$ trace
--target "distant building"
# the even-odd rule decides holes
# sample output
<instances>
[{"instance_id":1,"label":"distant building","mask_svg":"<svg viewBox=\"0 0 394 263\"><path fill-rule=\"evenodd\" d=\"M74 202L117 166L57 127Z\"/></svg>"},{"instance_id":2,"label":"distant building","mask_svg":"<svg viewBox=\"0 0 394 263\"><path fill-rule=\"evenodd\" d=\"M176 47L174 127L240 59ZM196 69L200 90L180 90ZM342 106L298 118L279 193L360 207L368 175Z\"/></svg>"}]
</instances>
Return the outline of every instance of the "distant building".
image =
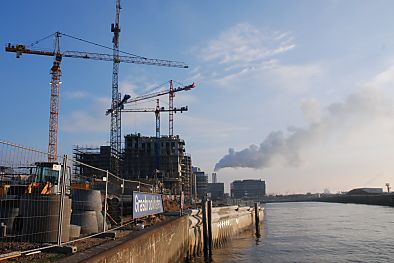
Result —
<instances>
[{"instance_id":1,"label":"distant building","mask_svg":"<svg viewBox=\"0 0 394 263\"><path fill-rule=\"evenodd\" d=\"M195 198L193 194L193 190L195 182L195 180L192 173L192 162L191 155L185 153L181 162L181 168L182 188L182 192L183 190L185 197L190 200L186 201L190 201Z\"/></svg>"},{"instance_id":2,"label":"distant building","mask_svg":"<svg viewBox=\"0 0 394 263\"><path fill-rule=\"evenodd\" d=\"M232 182L230 186L231 192L231 197L235 199L256 200L261 200L266 194L266 186L265 181L259 180L237 180Z\"/></svg>"},{"instance_id":3,"label":"distant building","mask_svg":"<svg viewBox=\"0 0 394 263\"><path fill-rule=\"evenodd\" d=\"M208 182L208 175L206 175L204 171L201 171L201 169L197 167L193 167L192 169L194 176L195 174L196 182L196 187L197 197L201 199L204 197L207 192Z\"/></svg>"},{"instance_id":4,"label":"distant building","mask_svg":"<svg viewBox=\"0 0 394 263\"><path fill-rule=\"evenodd\" d=\"M349 195L357 195L374 194L382 194L383 192L383 188L355 188L357 189L353 189L346 194Z\"/></svg>"},{"instance_id":5,"label":"distant building","mask_svg":"<svg viewBox=\"0 0 394 263\"><path fill-rule=\"evenodd\" d=\"M191 188L191 198L193 199L197 199L197 185L196 174L193 172L192 171L190 184Z\"/></svg>"},{"instance_id":6,"label":"distant building","mask_svg":"<svg viewBox=\"0 0 394 263\"><path fill-rule=\"evenodd\" d=\"M211 199L211 200L215 201L220 200L224 200L224 183L208 183L207 186L207 193L210 193Z\"/></svg>"}]
</instances>

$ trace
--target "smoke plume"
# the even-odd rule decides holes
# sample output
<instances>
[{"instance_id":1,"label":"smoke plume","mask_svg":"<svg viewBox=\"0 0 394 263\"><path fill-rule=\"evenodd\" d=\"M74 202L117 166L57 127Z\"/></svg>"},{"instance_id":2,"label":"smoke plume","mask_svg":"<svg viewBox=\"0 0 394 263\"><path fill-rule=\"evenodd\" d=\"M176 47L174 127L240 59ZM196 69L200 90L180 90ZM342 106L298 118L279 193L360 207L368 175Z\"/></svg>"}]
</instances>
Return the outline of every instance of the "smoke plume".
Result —
<instances>
[{"instance_id":1,"label":"smoke plume","mask_svg":"<svg viewBox=\"0 0 394 263\"><path fill-rule=\"evenodd\" d=\"M245 149L238 151L230 148L228 152L215 166L215 171L226 167L263 169L271 166L274 160L281 159L285 166L296 167L302 164L302 151L308 147L324 147L324 145L330 143L339 144L343 141L350 138L356 137L357 132L379 120L380 124L389 122L391 124L394 117L392 106L392 100L385 94L377 89L367 88L350 95L342 103L335 103L328 106L321 117L316 117L316 103L314 102L312 107L305 105L301 107L305 115L311 122L307 128L294 128L288 129L286 135L280 131L274 131L269 134L260 145L252 145ZM372 133L368 140L375 140ZM309 119L308 116L315 116Z\"/></svg>"}]
</instances>

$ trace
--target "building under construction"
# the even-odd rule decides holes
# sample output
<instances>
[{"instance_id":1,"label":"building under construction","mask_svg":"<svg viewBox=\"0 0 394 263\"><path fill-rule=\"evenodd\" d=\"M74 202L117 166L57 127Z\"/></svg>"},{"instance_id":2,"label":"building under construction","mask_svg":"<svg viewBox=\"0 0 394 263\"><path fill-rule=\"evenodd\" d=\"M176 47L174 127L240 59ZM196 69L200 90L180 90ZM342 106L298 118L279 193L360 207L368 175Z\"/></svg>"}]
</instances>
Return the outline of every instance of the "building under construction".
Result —
<instances>
[{"instance_id":1,"label":"building under construction","mask_svg":"<svg viewBox=\"0 0 394 263\"><path fill-rule=\"evenodd\" d=\"M77 161L74 165L74 174L84 176L88 178L96 178L97 169L93 169L85 165L79 164L80 163L87 164L99 168L103 170L107 170L113 174L116 174L112 164L114 163L114 158L116 158L114 154L111 155L111 146L89 147L74 146L73 151L73 157L75 161Z\"/></svg>"},{"instance_id":2,"label":"building under construction","mask_svg":"<svg viewBox=\"0 0 394 263\"><path fill-rule=\"evenodd\" d=\"M145 180L154 181L162 184L165 189L169 189L172 194L178 194L183 190L186 196L190 197L191 193L190 179L191 177L191 157L185 153L185 142L177 136L148 137L134 134L125 136L125 144L123 164L123 178L133 180Z\"/></svg>"},{"instance_id":3,"label":"building under construction","mask_svg":"<svg viewBox=\"0 0 394 263\"><path fill-rule=\"evenodd\" d=\"M179 194L182 190L188 199L192 198L193 181L192 176L192 165L191 156L185 153L185 142L177 136L148 137L137 134L125 135L125 145L121 160L121 177L125 179L143 181L153 183L163 188L168 190L173 194ZM77 146L73 148L74 158L77 162L74 168L74 172L83 176L90 177L95 177L94 173L87 166L78 165L79 162L91 165L102 169L111 171L110 167L111 161L110 146L102 146L98 148L79 147Z\"/></svg>"}]
</instances>

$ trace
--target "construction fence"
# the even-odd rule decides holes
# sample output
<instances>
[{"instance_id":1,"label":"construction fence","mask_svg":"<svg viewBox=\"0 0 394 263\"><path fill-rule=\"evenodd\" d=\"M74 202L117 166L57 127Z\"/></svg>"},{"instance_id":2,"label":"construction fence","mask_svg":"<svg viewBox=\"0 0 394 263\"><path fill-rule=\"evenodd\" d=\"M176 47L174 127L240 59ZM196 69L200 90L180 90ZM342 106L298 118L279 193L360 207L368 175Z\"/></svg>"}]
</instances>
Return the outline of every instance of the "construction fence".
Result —
<instances>
[{"instance_id":1,"label":"construction fence","mask_svg":"<svg viewBox=\"0 0 394 263\"><path fill-rule=\"evenodd\" d=\"M71 159L66 155L57 157L57 162L48 162L48 154L31 148L25 147L0 140L0 259L8 255L17 253L26 254L56 246L62 246L83 239L96 236L107 231L117 229L130 224L133 220L132 215L133 191L151 193L156 190L153 185L137 181L126 180L118 177L107 171ZM88 169L92 173L83 175L72 173L74 165Z\"/></svg>"}]
</instances>

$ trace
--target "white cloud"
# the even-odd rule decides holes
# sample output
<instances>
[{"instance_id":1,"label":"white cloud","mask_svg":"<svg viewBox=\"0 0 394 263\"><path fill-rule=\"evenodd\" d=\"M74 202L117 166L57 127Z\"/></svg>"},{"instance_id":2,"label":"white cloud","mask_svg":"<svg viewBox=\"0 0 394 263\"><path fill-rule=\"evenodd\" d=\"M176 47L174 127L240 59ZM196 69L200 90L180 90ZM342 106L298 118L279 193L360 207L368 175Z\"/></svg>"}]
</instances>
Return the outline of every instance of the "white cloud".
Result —
<instances>
[{"instance_id":1,"label":"white cloud","mask_svg":"<svg viewBox=\"0 0 394 263\"><path fill-rule=\"evenodd\" d=\"M102 132L108 130L109 132L109 125L110 121L108 116L105 116L105 110L110 104L111 100L108 98L95 98L94 102L90 105L88 109L74 111L68 114L65 114L60 120L61 127L62 131L72 133Z\"/></svg>"},{"instance_id":2,"label":"white cloud","mask_svg":"<svg viewBox=\"0 0 394 263\"><path fill-rule=\"evenodd\" d=\"M192 76L197 79L208 83L213 82L215 86L229 88L240 89L246 82L250 86L256 86L261 87L263 82L265 89L270 88L274 89L298 91L304 91L314 86L316 80L320 78L323 74L322 66L316 63L310 63L301 65L295 64L287 64L280 61L278 55L286 53L295 47L295 43L291 33L258 28L248 23L239 23L222 32L214 39L207 41L206 47L196 48L199 57L203 64L198 66L198 70L193 71Z\"/></svg>"},{"instance_id":3,"label":"white cloud","mask_svg":"<svg viewBox=\"0 0 394 263\"><path fill-rule=\"evenodd\" d=\"M295 91L299 92L314 88L316 83L324 74L323 68L317 64L295 65L290 65L282 64L274 59L269 61L261 62L261 64L256 66L250 66L239 69L239 71L222 75L214 79L214 82L223 87L229 88L230 87L242 87L244 82L255 86L282 90Z\"/></svg>"},{"instance_id":4,"label":"white cloud","mask_svg":"<svg viewBox=\"0 0 394 263\"><path fill-rule=\"evenodd\" d=\"M394 65L392 66L391 66L387 69L382 72L381 72L375 76L372 80L366 83L366 86L369 87L381 87L379 88L387 87L392 88L394 85Z\"/></svg>"},{"instance_id":5,"label":"white cloud","mask_svg":"<svg viewBox=\"0 0 394 263\"><path fill-rule=\"evenodd\" d=\"M248 23L240 23L220 33L218 37L208 42L207 47L203 48L200 53L203 60L208 61L214 61L221 64L228 63L248 63L265 59L271 56L287 52L289 50L295 47L290 34L288 33L274 32L266 30L264 32Z\"/></svg>"}]
</instances>

